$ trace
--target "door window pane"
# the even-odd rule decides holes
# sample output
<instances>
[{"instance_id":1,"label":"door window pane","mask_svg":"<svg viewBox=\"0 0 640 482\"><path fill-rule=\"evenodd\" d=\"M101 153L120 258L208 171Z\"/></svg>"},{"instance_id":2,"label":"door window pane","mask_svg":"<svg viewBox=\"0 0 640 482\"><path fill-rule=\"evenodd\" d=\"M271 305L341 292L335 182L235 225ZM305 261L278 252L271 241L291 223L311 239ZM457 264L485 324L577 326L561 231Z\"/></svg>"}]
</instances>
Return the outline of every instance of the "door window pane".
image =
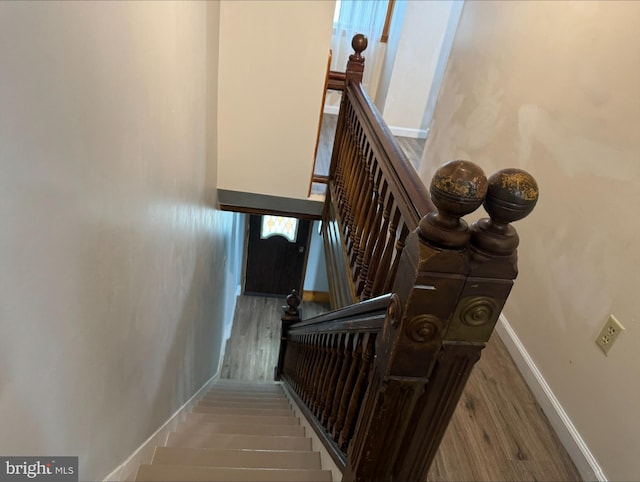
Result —
<instances>
[{"instance_id":1,"label":"door window pane","mask_svg":"<svg viewBox=\"0 0 640 482\"><path fill-rule=\"evenodd\" d=\"M262 239L266 239L276 235L283 236L291 242L296 242L298 229L298 219L280 216L265 215L262 217L261 236Z\"/></svg>"}]
</instances>

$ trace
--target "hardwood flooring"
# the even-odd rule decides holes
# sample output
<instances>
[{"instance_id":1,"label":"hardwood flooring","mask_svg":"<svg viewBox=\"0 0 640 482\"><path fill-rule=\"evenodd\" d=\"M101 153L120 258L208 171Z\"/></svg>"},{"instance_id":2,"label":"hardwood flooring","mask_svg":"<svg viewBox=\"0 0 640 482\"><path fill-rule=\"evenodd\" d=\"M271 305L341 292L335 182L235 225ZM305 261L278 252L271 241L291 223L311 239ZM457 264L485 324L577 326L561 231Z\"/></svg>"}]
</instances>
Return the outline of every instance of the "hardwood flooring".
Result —
<instances>
[{"instance_id":1,"label":"hardwood flooring","mask_svg":"<svg viewBox=\"0 0 640 482\"><path fill-rule=\"evenodd\" d=\"M270 381L274 380L274 372L277 362L280 343L281 316L282 308L286 303L285 298L252 296L238 296L231 335L226 345L222 369L220 377L224 379ZM309 318L330 310L328 305L310 302L305 302L301 305L303 318Z\"/></svg>"},{"instance_id":2,"label":"hardwood flooring","mask_svg":"<svg viewBox=\"0 0 640 482\"><path fill-rule=\"evenodd\" d=\"M337 121L337 115L331 114L324 114L323 117L314 173L318 175L328 176L330 164ZM416 170L418 170L425 144L426 139L419 139L395 136L398 143ZM324 194L325 190L325 185L317 183L313 183L311 192L314 194Z\"/></svg>"},{"instance_id":3,"label":"hardwood flooring","mask_svg":"<svg viewBox=\"0 0 640 482\"><path fill-rule=\"evenodd\" d=\"M431 468L428 479L435 481L580 481L580 476L525 383L499 337L494 334L472 374ZM231 337L227 344L221 378L253 380L272 380L279 347L280 311L285 299L241 296L238 301ZM304 319L326 311L326 306L305 302L301 305Z\"/></svg>"}]
</instances>

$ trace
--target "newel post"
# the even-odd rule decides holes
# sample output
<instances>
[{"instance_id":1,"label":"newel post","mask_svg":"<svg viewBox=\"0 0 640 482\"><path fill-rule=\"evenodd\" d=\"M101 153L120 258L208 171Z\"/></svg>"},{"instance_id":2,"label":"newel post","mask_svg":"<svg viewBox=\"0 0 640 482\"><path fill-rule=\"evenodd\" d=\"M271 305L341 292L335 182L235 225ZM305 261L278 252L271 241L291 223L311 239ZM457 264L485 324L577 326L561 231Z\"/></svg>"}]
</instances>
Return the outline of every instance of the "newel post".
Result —
<instances>
[{"instance_id":1,"label":"newel post","mask_svg":"<svg viewBox=\"0 0 640 482\"><path fill-rule=\"evenodd\" d=\"M394 293L383 330L376 342L376 361L353 441L350 447L344 480L425 480L429 469L471 371L494 328L517 273L516 260L517 234L509 222L523 218L534 208L539 191L532 177L522 170L502 170L487 180L479 167L467 161L452 161L438 169L431 184L431 197L438 210L424 217L417 228L408 238L393 289ZM476 209L483 202L490 217L474 223L470 229L460 217Z\"/></svg>"},{"instance_id":2,"label":"newel post","mask_svg":"<svg viewBox=\"0 0 640 482\"><path fill-rule=\"evenodd\" d=\"M438 211L429 214L422 219L418 228L409 235L398 269L391 302L383 329L376 341L376 358L368 389L348 455L348 461L343 481L395 480L425 480L420 477L397 477L402 466L398 467L397 462L405 459L408 439L425 437L426 428L415 427L416 416L425 409L423 398L432 382L432 375L438 364L444 340L466 279L469 268L467 248L471 234L467 225L460 217L477 209L483 201L487 190L487 180L479 166L466 161L452 161L438 169L431 185L431 197ZM446 405L449 393L444 391L441 396ZM436 412L441 412L445 408L438 404ZM455 374L450 382L457 382Z\"/></svg>"},{"instance_id":3,"label":"newel post","mask_svg":"<svg viewBox=\"0 0 640 482\"><path fill-rule=\"evenodd\" d=\"M345 88L351 80L362 82L365 62L365 57L361 55L368 45L368 40L366 36L362 34L355 34L352 40L351 44L355 54L351 54L347 63L346 71Z\"/></svg>"},{"instance_id":4,"label":"newel post","mask_svg":"<svg viewBox=\"0 0 640 482\"><path fill-rule=\"evenodd\" d=\"M488 179L487 192L483 205L490 216L472 224L469 231L471 235L467 251L468 271L457 301L446 323L437 362L423 393L410 420L410 425L415 429L405 434L399 457L394 461L393 478L399 480L424 480L473 367L491 335L517 275L517 256L518 236L515 230L509 223L523 218L533 210L538 198L538 188L534 178L524 171L516 169L504 169ZM427 228L421 222L421 228Z\"/></svg>"},{"instance_id":5,"label":"newel post","mask_svg":"<svg viewBox=\"0 0 640 482\"><path fill-rule=\"evenodd\" d=\"M287 297L287 306L282 307L283 312L281 318L281 329L280 346L278 358L278 363L275 369L275 375L274 380L279 381L280 380L283 372L284 362L286 353L288 334L291 325L301 321L299 305L301 301L295 288Z\"/></svg>"},{"instance_id":6,"label":"newel post","mask_svg":"<svg viewBox=\"0 0 640 482\"><path fill-rule=\"evenodd\" d=\"M362 81L365 64L365 58L361 53L367 48L368 42L367 37L362 34L355 34L351 43L354 53L350 55L346 66L344 87L340 103L340 108L337 123L329 175L335 177L338 161L338 157L341 153L340 148L345 131L345 119L347 99L347 88L350 82L354 81L358 83Z\"/></svg>"}]
</instances>

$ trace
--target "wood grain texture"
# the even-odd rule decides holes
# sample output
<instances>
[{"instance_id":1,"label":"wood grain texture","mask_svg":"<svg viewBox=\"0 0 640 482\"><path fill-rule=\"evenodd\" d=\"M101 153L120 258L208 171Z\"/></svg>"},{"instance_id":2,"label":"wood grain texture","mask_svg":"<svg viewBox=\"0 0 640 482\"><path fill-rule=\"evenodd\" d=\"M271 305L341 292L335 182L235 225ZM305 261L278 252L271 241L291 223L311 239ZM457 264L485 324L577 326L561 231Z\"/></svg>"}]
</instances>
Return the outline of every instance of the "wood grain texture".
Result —
<instances>
[{"instance_id":1,"label":"wood grain texture","mask_svg":"<svg viewBox=\"0 0 640 482\"><path fill-rule=\"evenodd\" d=\"M315 165L314 174L322 176L328 176L337 122L337 115L324 113L322 121ZM426 139L420 139L396 136L396 140L415 169L418 170L421 160L426 141ZM326 189L325 184L313 183L311 191L314 194L324 194Z\"/></svg>"},{"instance_id":2,"label":"wood grain texture","mask_svg":"<svg viewBox=\"0 0 640 482\"><path fill-rule=\"evenodd\" d=\"M548 481L572 481L581 480L579 474L512 360L499 336L494 333L481 358L474 368L430 470L428 480L437 481L523 481L527 480Z\"/></svg>"},{"instance_id":3,"label":"wood grain texture","mask_svg":"<svg viewBox=\"0 0 640 482\"><path fill-rule=\"evenodd\" d=\"M494 334L473 371L429 472L428 481L522 481L527 480L550 481L571 481L580 480L579 474L559 441L498 336ZM238 301L231 337L227 344L221 377L249 380L272 380L279 345L280 311L285 299L241 296ZM301 304L303 319L327 311L325 306L304 302Z\"/></svg>"},{"instance_id":4,"label":"wood grain texture","mask_svg":"<svg viewBox=\"0 0 640 482\"><path fill-rule=\"evenodd\" d=\"M286 297L239 296L237 302L231 336L227 342L221 374L221 378L226 379L270 381L274 380L274 372L277 362L280 344L281 316L282 306L286 305ZM303 318L309 318L328 311L328 305L312 302L305 302L301 305Z\"/></svg>"}]
</instances>

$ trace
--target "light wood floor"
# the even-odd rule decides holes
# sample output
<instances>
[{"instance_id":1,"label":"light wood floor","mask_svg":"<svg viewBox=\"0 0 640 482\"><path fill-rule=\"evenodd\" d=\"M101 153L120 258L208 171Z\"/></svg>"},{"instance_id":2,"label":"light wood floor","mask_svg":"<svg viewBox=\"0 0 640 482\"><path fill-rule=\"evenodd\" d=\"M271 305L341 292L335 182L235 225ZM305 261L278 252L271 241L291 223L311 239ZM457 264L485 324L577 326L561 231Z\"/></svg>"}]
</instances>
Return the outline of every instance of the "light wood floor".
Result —
<instances>
[{"instance_id":1,"label":"light wood floor","mask_svg":"<svg viewBox=\"0 0 640 482\"><path fill-rule=\"evenodd\" d=\"M329 172L333 144L337 122L337 115L329 114L324 114L323 117L319 143L316 157L315 174L326 176ZM398 143L416 170L418 169L424 148L426 139L419 139L396 136ZM312 183L312 194L324 194L325 190L325 185L316 183Z\"/></svg>"},{"instance_id":2,"label":"light wood floor","mask_svg":"<svg viewBox=\"0 0 640 482\"><path fill-rule=\"evenodd\" d=\"M286 302L285 298L252 296L240 296L237 300L231 335L226 345L221 377L225 379L272 381L279 351L282 307ZM301 314L303 318L309 318L328 311L328 307L318 303L303 302Z\"/></svg>"},{"instance_id":3,"label":"light wood floor","mask_svg":"<svg viewBox=\"0 0 640 482\"><path fill-rule=\"evenodd\" d=\"M578 473L525 383L499 337L494 334L472 374L430 471L428 479L435 481L570 481L581 480ZM226 346L222 378L253 380L272 380L279 346L280 311L285 299L239 296L231 337ZM324 306L313 303L302 303L303 319L325 311Z\"/></svg>"}]
</instances>

